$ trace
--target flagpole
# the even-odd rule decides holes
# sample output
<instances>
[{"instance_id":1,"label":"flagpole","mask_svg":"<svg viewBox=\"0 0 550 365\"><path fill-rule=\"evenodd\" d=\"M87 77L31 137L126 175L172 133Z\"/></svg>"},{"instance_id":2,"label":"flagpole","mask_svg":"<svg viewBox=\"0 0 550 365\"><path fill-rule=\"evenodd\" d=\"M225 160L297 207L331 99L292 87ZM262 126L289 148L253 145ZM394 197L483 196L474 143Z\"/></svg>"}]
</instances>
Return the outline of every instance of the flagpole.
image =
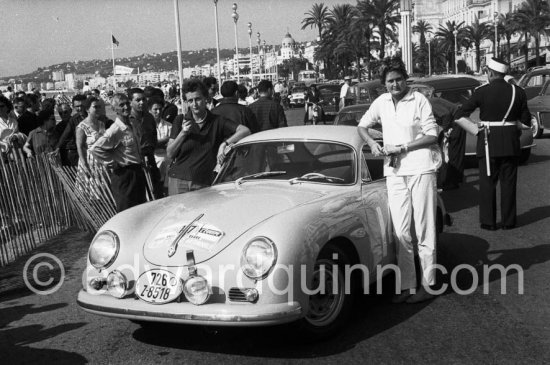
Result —
<instances>
[{"instance_id":1,"label":"flagpole","mask_svg":"<svg viewBox=\"0 0 550 365\"><path fill-rule=\"evenodd\" d=\"M115 66L114 49L113 34L111 30L111 39L110 39L112 55L113 74L114 93L115 91L116 93L116 79Z\"/></svg>"},{"instance_id":2,"label":"flagpole","mask_svg":"<svg viewBox=\"0 0 550 365\"><path fill-rule=\"evenodd\" d=\"M174 0L175 24L176 28L177 48L178 57L179 79L179 84L181 108L183 114L183 77L182 60L182 56L180 30L180 26L178 0Z\"/></svg>"}]
</instances>

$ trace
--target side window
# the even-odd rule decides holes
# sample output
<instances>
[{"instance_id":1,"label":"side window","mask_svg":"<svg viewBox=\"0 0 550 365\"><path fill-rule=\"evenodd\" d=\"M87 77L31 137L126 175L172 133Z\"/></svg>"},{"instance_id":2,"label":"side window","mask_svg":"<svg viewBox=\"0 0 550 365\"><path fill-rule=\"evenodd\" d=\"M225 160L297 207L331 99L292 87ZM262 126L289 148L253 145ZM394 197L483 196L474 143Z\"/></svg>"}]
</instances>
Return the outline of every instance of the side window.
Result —
<instances>
[{"instance_id":1,"label":"side window","mask_svg":"<svg viewBox=\"0 0 550 365\"><path fill-rule=\"evenodd\" d=\"M545 86L545 90L544 95L549 96L550 96L550 81L548 81Z\"/></svg>"},{"instance_id":2,"label":"side window","mask_svg":"<svg viewBox=\"0 0 550 365\"><path fill-rule=\"evenodd\" d=\"M374 156L371 151L368 145L365 145L362 152L363 158L362 164L361 177L363 181L376 181L384 178L384 156Z\"/></svg>"}]
</instances>

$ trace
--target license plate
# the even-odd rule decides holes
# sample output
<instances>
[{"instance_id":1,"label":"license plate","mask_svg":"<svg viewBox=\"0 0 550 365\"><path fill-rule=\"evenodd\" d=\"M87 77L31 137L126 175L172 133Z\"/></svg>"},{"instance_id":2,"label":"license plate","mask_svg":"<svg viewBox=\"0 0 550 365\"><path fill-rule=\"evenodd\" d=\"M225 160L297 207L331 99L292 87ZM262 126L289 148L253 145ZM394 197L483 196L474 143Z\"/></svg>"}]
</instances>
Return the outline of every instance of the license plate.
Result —
<instances>
[{"instance_id":1,"label":"license plate","mask_svg":"<svg viewBox=\"0 0 550 365\"><path fill-rule=\"evenodd\" d=\"M162 304L170 302L174 300L181 295L183 288L182 280L177 277L169 271L160 269L155 269L143 273L138 279L136 283L136 290L135 292L138 298L153 304Z\"/></svg>"}]
</instances>

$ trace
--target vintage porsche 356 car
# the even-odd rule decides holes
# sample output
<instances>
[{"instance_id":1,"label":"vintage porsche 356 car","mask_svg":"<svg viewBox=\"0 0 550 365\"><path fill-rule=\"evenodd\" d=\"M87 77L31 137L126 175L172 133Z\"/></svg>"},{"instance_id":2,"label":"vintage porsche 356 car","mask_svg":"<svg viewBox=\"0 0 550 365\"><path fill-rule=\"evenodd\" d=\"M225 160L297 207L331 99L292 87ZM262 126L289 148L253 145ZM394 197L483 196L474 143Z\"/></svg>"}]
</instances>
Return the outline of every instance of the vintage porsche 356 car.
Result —
<instances>
[{"instance_id":1,"label":"vintage porsche 356 car","mask_svg":"<svg viewBox=\"0 0 550 365\"><path fill-rule=\"evenodd\" d=\"M147 203L117 214L98 231L90 245L87 264L78 298L79 306L91 313L128 319L144 323L148 321L221 326L254 326L295 322L298 328L313 337L329 335L340 328L350 313L354 288L367 288L379 278L376 269L395 262L394 238L389 215L385 180L382 174L383 159L373 156L353 127L301 126L264 131L247 137L232 147L213 185L204 189ZM437 230L441 232L448 216L440 199L437 210ZM346 267L358 264L360 275L347 275Z\"/></svg>"}]
</instances>

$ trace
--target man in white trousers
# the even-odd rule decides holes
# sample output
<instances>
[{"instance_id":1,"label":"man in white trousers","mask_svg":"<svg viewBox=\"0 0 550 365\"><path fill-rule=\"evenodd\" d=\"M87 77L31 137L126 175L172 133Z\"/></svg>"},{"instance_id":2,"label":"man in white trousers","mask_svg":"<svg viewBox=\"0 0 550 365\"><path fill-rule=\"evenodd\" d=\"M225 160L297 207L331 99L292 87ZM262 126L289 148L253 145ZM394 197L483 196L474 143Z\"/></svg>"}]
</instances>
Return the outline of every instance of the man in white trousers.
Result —
<instances>
[{"instance_id":1,"label":"man in white trousers","mask_svg":"<svg viewBox=\"0 0 550 365\"><path fill-rule=\"evenodd\" d=\"M385 85L388 92L378 97L361 119L357 131L370 147L374 155L385 155L384 174L387 178L388 202L396 235L398 240L397 256L401 277L400 292L393 299L394 303L408 302L415 303L427 300L433 297L429 289L435 284L436 244L436 219L437 199L436 172L438 165L429 146L437 144L437 127L430 104L426 97L420 93L412 91L407 85L406 80L408 76L404 63L400 58L392 57L383 60L380 70L381 83ZM411 223L413 216L418 243L418 248L422 277L420 288L417 289L413 247L411 233ZM381 123L383 131L384 149L370 136L368 128Z\"/></svg>"}]
</instances>

